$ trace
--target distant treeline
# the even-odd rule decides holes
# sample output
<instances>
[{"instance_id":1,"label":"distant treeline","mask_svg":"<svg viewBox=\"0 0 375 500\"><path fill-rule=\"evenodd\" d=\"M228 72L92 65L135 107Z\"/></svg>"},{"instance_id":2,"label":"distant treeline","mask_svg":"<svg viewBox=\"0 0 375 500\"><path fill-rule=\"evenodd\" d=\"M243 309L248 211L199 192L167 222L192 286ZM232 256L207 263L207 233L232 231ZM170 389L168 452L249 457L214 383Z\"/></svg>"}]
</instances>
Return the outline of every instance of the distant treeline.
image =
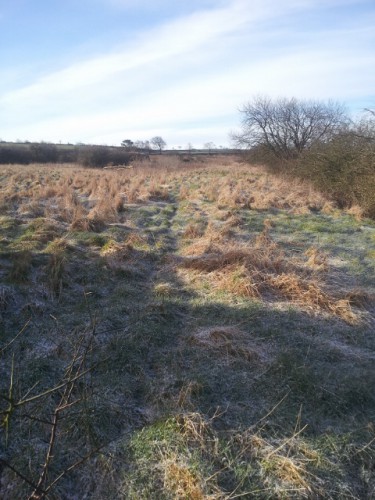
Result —
<instances>
[{"instance_id":1,"label":"distant treeline","mask_svg":"<svg viewBox=\"0 0 375 500\"><path fill-rule=\"evenodd\" d=\"M185 156L190 155L204 155L208 156L217 155L229 155L245 153L243 149L227 148L202 149L191 148L193 149L176 149L164 150L162 154L175 155L181 155ZM159 154L159 152L155 151L150 151L153 153Z\"/></svg>"},{"instance_id":2,"label":"distant treeline","mask_svg":"<svg viewBox=\"0 0 375 500\"><path fill-rule=\"evenodd\" d=\"M146 159L151 155L175 155L189 157L189 155L218 155L239 153L239 150L219 148L221 149L187 149L165 150L161 152L157 150L135 148L131 149L122 147L94 145L77 145L45 143L12 143L4 142L0 144L0 164L19 164L42 163L78 163L86 166L99 168L108 165L127 165L136 159Z\"/></svg>"},{"instance_id":3,"label":"distant treeline","mask_svg":"<svg viewBox=\"0 0 375 500\"><path fill-rule=\"evenodd\" d=\"M80 145L59 145L48 143L0 143L0 164L19 164L42 163L79 163L85 166L98 167L103 167L110 164L115 165L127 165L134 159L135 153L127 151L123 148L119 147Z\"/></svg>"}]
</instances>

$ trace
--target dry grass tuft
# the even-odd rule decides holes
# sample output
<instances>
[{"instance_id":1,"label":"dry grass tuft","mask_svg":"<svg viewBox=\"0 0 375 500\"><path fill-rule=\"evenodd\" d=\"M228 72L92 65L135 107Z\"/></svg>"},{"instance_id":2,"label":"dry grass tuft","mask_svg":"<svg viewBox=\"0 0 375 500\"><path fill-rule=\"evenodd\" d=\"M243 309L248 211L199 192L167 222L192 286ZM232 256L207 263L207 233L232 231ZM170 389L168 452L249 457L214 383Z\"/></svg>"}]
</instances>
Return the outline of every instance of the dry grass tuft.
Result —
<instances>
[{"instance_id":1,"label":"dry grass tuft","mask_svg":"<svg viewBox=\"0 0 375 500\"><path fill-rule=\"evenodd\" d=\"M330 215L336 212L337 208L335 204L331 201L326 200L323 204L321 211L323 214Z\"/></svg>"},{"instance_id":2,"label":"dry grass tuft","mask_svg":"<svg viewBox=\"0 0 375 500\"><path fill-rule=\"evenodd\" d=\"M255 247L258 248L262 248L270 250L271 249L273 250L277 248L277 246L274 242L270 235L270 230L272 226L272 221L269 219L265 219L263 225L264 223L264 227L263 230L260 234L256 236L255 241Z\"/></svg>"},{"instance_id":3,"label":"dry grass tuft","mask_svg":"<svg viewBox=\"0 0 375 500\"><path fill-rule=\"evenodd\" d=\"M211 430L209 424L201 414L197 412L190 412L188 413L183 413L176 416L176 420L178 425L179 433L188 441L194 442L194 444L197 444L203 449L207 446L207 438L211 436Z\"/></svg>"},{"instance_id":4,"label":"dry grass tuft","mask_svg":"<svg viewBox=\"0 0 375 500\"><path fill-rule=\"evenodd\" d=\"M107 258L113 259L120 262L127 260L132 254L134 249L132 245L128 243L119 243L113 240L108 241L101 250L101 255Z\"/></svg>"},{"instance_id":5,"label":"dry grass tuft","mask_svg":"<svg viewBox=\"0 0 375 500\"><path fill-rule=\"evenodd\" d=\"M100 201L89 213L88 218L93 221L96 221L96 223L100 223L103 227L108 223L118 222L118 212L115 206L110 202Z\"/></svg>"},{"instance_id":6,"label":"dry grass tuft","mask_svg":"<svg viewBox=\"0 0 375 500\"><path fill-rule=\"evenodd\" d=\"M364 220L363 219L365 210L358 205L354 205L348 209L347 212L347 213L351 215L358 221Z\"/></svg>"},{"instance_id":7,"label":"dry grass tuft","mask_svg":"<svg viewBox=\"0 0 375 500\"><path fill-rule=\"evenodd\" d=\"M193 473L187 464L181 463L177 454L173 454L167 457L163 457L161 465L164 470L164 488L173 495L173 499L180 500L186 499L195 500L204 500L206 497L201 486L202 479L198 476L197 472Z\"/></svg>"},{"instance_id":8,"label":"dry grass tuft","mask_svg":"<svg viewBox=\"0 0 375 500\"><path fill-rule=\"evenodd\" d=\"M208 253L187 259L182 263L182 267L208 273L215 271L221 270L226 267L235 264L244 264L249 255L245 249L230 249L229 251L223 252ZM214 252L218 247L213 247Z\"/></svg>"},{"instance_id":9,"label":"dry grass tuft","mask_svg":"<svg viewBox=\"0 0 375 500\"><path fill-rule=\"evenodd\" d=\"M218 252L218 246L213 243L210 239L204 238L198 238L191 244L186 247L181 251L182 255L187 256L200 256L204 254L209 254Z\"/></svg>"},{"instance_id":10,"label":"dry grass tuft","mask_svg":"<svg viewBox=\"0 0 375 500\"><path fill-rule=\"evenodd\" d=\"M228 243L224 246L212 244L210 240L199 241L185 249L186 258L181 264L182 268L188 269L207 274L213 289L225 291L240 296L258 298L274 296L289 300L298 305L316 311L326 311L339 317L348 323L353 324L358 321L358 317L352 310L350 301L345 298L336 298L325 292L312 276L292 262L269 235L270 222L266 221L264 230L255 239L252 245ZM319 269L326 269L326 258L317 251L311 249L309 262Z\"/></svg>"},{"instance_id":11,"label":"dry grass tuft","mask_svg":"<svg viewBox=\"0 0 375 500\"><path fill-rule=\"evenodd\" d=\"M186 227L182 235L183 240L184 239L193 239L202 237L205 231L205 227L204 224L195 222L190 222Z\"/></svg>"},{"instance_id":12,"label":"dry grass tuft","mask_svg":"<svg viewBox=\"0 0 375 500\"><path fill-rule=\"evenodd\" d=\"M293 493L293 499L297 493L298 498L320 498L319 492L313 484L312 477L308 470L308 466L320 464L321 458L318 452L312 449L301 439L300 434L305 428L282 440L276 439L265 440L259 433L255 433L250 429L240 434L234 435L232 439L239 451L237 458L239 460L245 460L256 464L263 479L265 488L273 491L275 498L289 498L289 494Z\"/></svg>"},{"instance_id":13,"label":"dry grass tuft","mask_svg":"<svg viewBox=\"0 0 375 500\"><path fill-rule=\"evenodd\" d=\"M279 291L283 297L290 299L295 303L310 307L315 310L323 310L333 314L339 317L350 324L355 324L358 320L357 315L352 311L349 300L345 299L335 299L323 291L318 284L312 281L308 281L293 273L285 274L270 277L269 282L273 289Z\"/></svg>"},{"instance_id":14,"label":"dry grass tuft","mask_svg":"<svg viewBox=\"0 0 375 500\"><path fill-rule=\"evenodd\" d=\"M228 266L239 265L244 265L246 269L254 271L281 272L290 268L290 264L281 249L271 240L265 237L262 232L263 235L256 237L254 245L230 242L226 242L222 245L214 244L210 241L204 240L202 242L201 248L207 250L203 253L197 256L197 252L192 252L190 248L199 249L199 242L195 243L192 247L188 247L185 251L185 255L195 255L194 257L187 259L182 263L182 267L206 272L221 271ZM260 243L260 237L267 245L262 247Z\"/></svg>"},{"instance_id":15,"label":"dry grass tuft","mask_svg":"<svg viewBox=\"0 0 375 500\"><path fill-rule=\"evenodd\" d=\"M171 296L174 292L175 290L172 284L167 282L163 282L161 283L157 283L153 289L156 296L163 298L167 298Z\"/></svg>"},{"instance_id":16,"label":"dry grass tuft","mask_svg":"<svg viewBox=\"0 0 375 500\"><path fill-rule=\"evenodd\" d=\"M114 209L117 213L121 213L125 211L124 203L125 199L124 195L122 193L118 193L115 195L114 202Z\"/></svg>"},{"instance_id":17,"label":"dry grass tuft","mask_svg":"<svg viewBox=\"0 0 375 500\"><path fill-rule=\"evenodd\" d=\"M188 383L183 385L179 392L177 400L177 404L178 408L194 408L194 404L192 401L192 396L202 391L203 385L196 381L189 381Z\"/></svg>"},{"instance_id":18,"label":"dry grass tuft","mask_svg":"<svg viewBox=\"0 0 375 500\"><path fill-rule=\"evenodd\" d=\"M186 185L188 184L183 183L180 187L178 197L179 201L187 200L189 198L190 194L190 188Z\"/></svg>"},{"instance_id":19,"label":"dry grass tuft","mask_svg":"<svg viewBox=\"0 0 375 500\"><path fill-rule=\"evenodd\" d=\"M90 225L90 221L87 216L88 214L84 207L80 205L80 206L76 207L72 215L71 216L70 229L74 231L88 231L93 230L92 226Z\"/></svg>"},{"instance_id":20,"label":"dry grass tuft","mask_svg":"<svg viewBox=\"0 0 375 500\"><path fill-rule=\"evenodd\" d=\"M327 262L328 256L317 248L318 247L311 247L305 251L305 254L308 258L306 265L310 267L320 271L327 271L328 269L328 264Z\"/></svg>"},{"instance_id":21,"label":"dry grass tuft","mask_svg":"<svg viewBox=\"0 0 375 500\"><path fill-rule=\"evenodd\" d=\"M241 217L237 215L233 214L230 214L228 218L226 219L225 223L225 227L232 228L236 227L240 227L243 223L243 221Z\"/></svg>"},{"instance_id":22,"label":"dry grass tuft","mask_svg":"<svg viewBox=\"0 0 375 500\"><path fill-rule=\"evenodd\" d=\"M233 235L233 231L227 224L221 225L214 224L211 220L207 226L204 235L204 237L211 241L211 242L218 243L225 241Z\"/></svg>"},{"instance_id":23,"label":"dry grass tuft","mask_svg":"<svg viewBox=\"0 0 375 500\"><path fill-rule=\"evenodd\" d=\"M261 296L259 282L254 273L250 273L244 265L234 265L226 267L222 272L218 271L216 274L214 286L216 290L228 292L236 296L255 298L260 298Z\"/></svg>"}]
</instances>

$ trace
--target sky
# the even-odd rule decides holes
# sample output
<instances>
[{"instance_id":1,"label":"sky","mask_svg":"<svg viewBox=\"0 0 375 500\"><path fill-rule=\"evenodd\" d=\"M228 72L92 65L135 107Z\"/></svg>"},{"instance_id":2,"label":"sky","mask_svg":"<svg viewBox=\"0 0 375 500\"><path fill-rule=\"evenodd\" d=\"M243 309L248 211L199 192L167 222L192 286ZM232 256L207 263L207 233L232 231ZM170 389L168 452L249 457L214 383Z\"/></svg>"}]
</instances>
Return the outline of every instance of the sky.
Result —
<instances>
[{"instance_id":1,"label":"sky","mask_svg":"<svg viewBox=\"0 0 375 500\"><path fill-rule=\"evenodd\" d=\"M37 141L118 145L125 139L146 140L158 135L164 139L168 148L186 147L188 143L198 148L211 141L218 146L230 146L230 132L238 130L241 120L240 108L255 96L288 97L326 101L330 99L344 103L352 116L358 116L364 108L375 109L375 0L79 0L0 0L0 139L7 141Z\"/></svg>"}]
</instances>

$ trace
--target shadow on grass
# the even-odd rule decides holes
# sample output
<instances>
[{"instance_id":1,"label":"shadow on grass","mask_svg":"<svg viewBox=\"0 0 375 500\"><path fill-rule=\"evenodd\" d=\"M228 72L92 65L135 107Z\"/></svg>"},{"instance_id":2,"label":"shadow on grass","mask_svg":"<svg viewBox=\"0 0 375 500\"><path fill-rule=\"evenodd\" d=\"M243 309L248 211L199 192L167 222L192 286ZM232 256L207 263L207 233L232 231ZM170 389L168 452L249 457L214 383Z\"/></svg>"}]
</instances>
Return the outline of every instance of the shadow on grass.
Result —
<instances>
[{"instance_id":1,"label":"shadow on grass","mask_svg":"<svg viewBox=\"0 0 375 500\"><path fill-rule=\"evenodd\" d=\"M365 428L375 417L374 341L371 330L365 326L349 326L337 319L314 318L295 309L279 310L252 300L234 301L230 304L205 300L186 287L176 274L170 255L177 247L174 237L164 233L174 214L171 209L167 223L146 234L144 246L115 261L100 255L100 249L89 256L76 249L68 249L64 269L58 277L62 284L48 293L48 282L45 278L47 253L43 258L32 254L32 269L25 282L16 286L12 304L4 305L2 346L31 318L26 332L3 356L1 394L7 396L13 354L17 362L17 390L23 394L37 385L37 391L55 384L61 377L78 333L93 331L91 391L84 413L67 417L67 426L56 454L56 463L64 467L67 453L77 449L77 435L82 449L93 442L104 447L105 453L84 468L84 472L76 471L62 480L59 486L61 495L88 493L87 485L97 473L114 478L112 498L140 498L145 494L168 498L158 473L146 467L141 475L128 475L129 487L120 494L115 485L126 471L140 470L139 462L146 463L158 448L149 442L162 444L167 438L170 442L168 461L181 469L180 452L181 426L186 434L187 420L181 425L181 415L199 415L198 421L189 417L196 427L210 422L210 431L199 433L207 450L217 438L219 448L215 460L232 460L237 465L227 466L224 462L207 465L207 475L218 474L222 490L244 493L247 487L278 490L249 471L253 459L243 455L236 457L235 441L227 445L227 436L244 435L262 421L262 439L288 440L300 428L307 426L303 432L309 439L317 441L328 433L339 436ZM21 425L11 428L12 445L7 449L7 458L24 472L37 458L30 443L33 439L41 445L41 425L30 426L21 421ZM363 463L349 460L348 467L352 467L352 492L365 492L360 469ZM352 437L350 445L357 449L366 445L367 436ZM47 418L51 408L47 405L38 412L40 418ZM117 463L108 461L103 473L100 465L111 453ZM146 489L139 485L147 476L154 478ZM101 485L90 485L99 499ZM31 284L35 286L33 302L29 296ZM197 458L195 466L199 468L203 461ZM264 457L278 454L272 449ZM256 449L255 441L245 446ZM268 468L277 467L268 460ZM366 337L365 348L360 342Z\"/></svg>"}]
</instances>

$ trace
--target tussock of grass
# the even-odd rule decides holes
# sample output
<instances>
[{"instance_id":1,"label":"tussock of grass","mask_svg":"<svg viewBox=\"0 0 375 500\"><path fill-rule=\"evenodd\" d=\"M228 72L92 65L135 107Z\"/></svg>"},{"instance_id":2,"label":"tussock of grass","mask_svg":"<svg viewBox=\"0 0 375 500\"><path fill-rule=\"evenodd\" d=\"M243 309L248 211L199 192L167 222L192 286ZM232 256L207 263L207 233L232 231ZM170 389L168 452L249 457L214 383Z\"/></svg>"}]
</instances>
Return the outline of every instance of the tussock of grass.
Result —
<instances>
[{"instance_id":1,"label":"tussock of grass","mask_svg":"<svg viewBox=\"0 0 375 500\"><path fill-rule=\"evenodd\" d=\"M109 240L101 249L101 255L108 257L112 257L121 260L126 260L131 255L133 251L133 247L129 243L123 244L117 242L113 240Z\"/></svg>"},{"instance_id":2,"label":"tussock of grass","mask_svg":"<svg viewBox=\"0 0 375 500\"><path fill-rule=\"evenodd\" d=\"M328 270L327 255L315 247L311 247L305 251L305 254L308 258L306 265L311 267L317 270L326 271Z\"/></svg>"},{"instance_id":3,"label":"tussock of grass","mask_svg":"<svg viewBox=\"0 0 375 500\"><path fill-rule=\"evenodd\" d=\"M337 298L324 291L321 284L317 282L317 278L307 273L302 266L297 265L289 259L285 253L272 239L269 235L270 222L266 221L265 230L256 237L252 244L240 244L214 245L204 240L201 244L197 242L183 252L187 254L202 253L186 259L179 265L183 268L210 274L212 284L215 289L223 290L246 297L268 297L272 294L291 301L296 304L317 311L321 310L331 313L352 324L359 320L351 308L351 302L345 297ZM314 250L308 250L307 254L309 258L306 264L316 266L319 270L327 268L326 258Z\"/></svg>"},{"instance_id":4,"label":"tussock of grass","mask_svg":"<svg viewBox=\"0 0 375 500\"><path fill-rule=\"evenodd\" d=\"M259 289L259 284L255 278L250 274L244 265L235 265L231 266L227 266L222 272L220 270L213 275L214 281L213 286L214 290L228 292L236 296L252 298L261 298L261 293Z\"/></svg>"},{"instance_id":5,"label":"tussock of grass","mask_svg":"<svg viewBox=\"0 0 375 500\"><path fill-rule=\"evenodd\" d=\"M290 273L276 276L270 278L269 283L274 289L280 292L282 296L302 305L310 307L313 309L320 309L331 313L339 317L350 324L355 323L358 319L356 315L351 309L349 300L343 299L335 299L323 291L320 286L312 281L308 281L295 274Z\"/></svg>"},{"instance_id":6,"label":"tussock of grass","mask_svg":"<svg viewBox=\"0 0 375 500\"><path fill-rule=\"evenodd\" d=\"M161 466L164 470L164 475L163 482L165 490L170 492L173 496L173 498L179 499L188 498L194 500L202 500L206 498L200 484L202 480L197 473L193 473L185 463L179 463L179 457L176 455L171 455L162 458Z\"/></svg>"},{"instance_id":7,"label":"tussock of grass","mask_svg":"<svg viewBox=\"0 0 375 500\"><path fill-rule=\"evenodd\" d=\"M204 233L205 229L204 224L200 223L193 222L188 224L184 231L182 235L183 238L188 239L192 239L202 237Z\"/></svg>"}]
</instances>

